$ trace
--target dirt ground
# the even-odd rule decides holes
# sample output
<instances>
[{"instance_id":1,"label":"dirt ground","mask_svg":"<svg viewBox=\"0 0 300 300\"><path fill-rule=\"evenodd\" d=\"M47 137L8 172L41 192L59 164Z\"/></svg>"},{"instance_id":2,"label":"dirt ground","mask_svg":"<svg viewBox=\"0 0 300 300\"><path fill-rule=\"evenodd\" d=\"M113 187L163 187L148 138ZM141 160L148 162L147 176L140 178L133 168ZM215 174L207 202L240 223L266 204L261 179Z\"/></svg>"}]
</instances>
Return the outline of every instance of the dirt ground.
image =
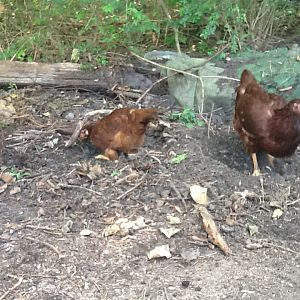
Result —
<instances>
[{"instance_id":1,"label":"dirt ground","mask_svg":"<svg viewBox=\"0 0 300 300\"><path fill-rule=\"evenodd\" d=\"M147 135L144 147L136 154L127 158L122 155L117 162L95 160L87 144L76 144L69 148L63 147L69 137L58 133L54 129L79 117L90 110L116 107L120 102L117 98L113 103L100 95L85 92L32 89L19 91L19 104L25 110L23 116L17 120L15 125L1 130L3 146L1 160L2 171L14 169L29 173L6 187L1 180L0 201L0 299L130 299L184 300L196 299L300 299L300 151L290 158L277 161L275 169L271 171L263 161L265 175L261 177L251 177L252 166L229 122L224 118L211 118L219 121L208 126L188 128L180 123L172 123L161 132L150 131ZM189 193L189 189L194 183L208 188L209 210L233 253L226 257L217 247L212 247L201 225L201 220ZM130 221L143 221L139 225L105 237L109 226L125 220ZM160 245L169 245L171 258L147 259L149 251ZM161 233L160 228L180 228L178 233L170 238ZM186 153L188 158L174 165L169 161L174 155ZM272 217L275 208L282 208L283 215L277 219ZM180 224L170 224L170 216L180 218Z\"/></svg>"}]
</instances>

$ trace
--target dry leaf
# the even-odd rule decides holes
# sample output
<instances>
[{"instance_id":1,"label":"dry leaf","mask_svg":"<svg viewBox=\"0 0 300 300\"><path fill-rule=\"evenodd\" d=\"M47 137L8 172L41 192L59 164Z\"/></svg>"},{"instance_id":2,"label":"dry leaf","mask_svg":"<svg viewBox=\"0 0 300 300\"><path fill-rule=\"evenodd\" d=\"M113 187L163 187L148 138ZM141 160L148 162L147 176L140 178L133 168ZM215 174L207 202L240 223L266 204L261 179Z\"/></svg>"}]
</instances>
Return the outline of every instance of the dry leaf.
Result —
<instances>
[{"instance_id":1,"label":"dry leaf","mask_svg":"<svg viewBox=\"0 0 300 300\"><path fill-rule=\"evenodd\" d=\"M51 149L53 149L56 144L57 146L59 139L58 138L54 138L54 139L45 143L45 146Z\"/></svg>"},{"instance_id":2,"label":"dry leaf","mask_svg":"<svg viewBox=\"0 0 300 300\"><path fill-rule=\"evenodd\" d=\"M273 219L279 219L283 214L283 210L278 208L274 210L272 216Z\"/></svg>"},{"instance_id":3,"label":"dry leaf","mask_svg":"<svg viewBox=\"0 0 300 300\"><path fill-rule=\"evenodd\" d=\"M258 227L257 225L251 225L253 224L249 225L248 224L248 229L251 236L253 236L253 235L258 233L259 232Z\"/></svg>"},{"instance_id":4,"label":"dry leaf","mask_svg":"<svg viewBox=\"0 0 300 300\"><path fill-rule=\"evenodd\" d=\"M91 180L95 180L95 179L99 178L102 173L102 169L100 165L96 164L96 165L90 167L88 174L87 172L87 177L91 179Z\"/></svg>"},{"instance_id":5,"label":"dry leaf","mask_svg":"<svg viewBox=\"0 0 300 300\"><path fill-rule=\"evenodd\" d=\"M110 225L104 229L103 234L104 237L109 237L107 236L115 235L119 232L120 232L121 229L119 225L117 224L113 224L111 225Z\"/></svg>"},{"instance_id":6,"label":"dry leaf","mask_svg":"<svg viewBox=\"0 0 300 300\"><path fill-rule=\"evenodd\" d=\"M136 220L132 221L128 221L120 223L120 227L123 229L136 229L134 230L140 229L146 227L146 226L145 222L144 217L138 217ZM117 221L116 222L117 224Z\"/></svg>"},{"instance_id":7,"label":"dry leaf","mask_svg":"<svg viewBox=\"0 0 300 300\"><path fill-rule=\"evenodd\" d=\"M193 200L197 203L201 205L205 205L206 206L208 201L207 198L207 188L202 187L198 185L194 185L190 187L190 193Z\"/></svg>"},{"instance_id":8,"label":"dry leaf","mask_svg":"<svg viewBox=\"0 0 300 300\"><path fill-rule=\"evenodd\" d=\"M217 227L212 217L205 207L203 206L198 205L198 209L202 218L202 223L204 228L208 235L209 241L221 249L226 256L230 253L230 249L226 242L225 241L218 231Z\"/></svg>"},{"instance_id":9,"label":"dry leaf","mask_svg":"<svg viewBox=\"0 0 300 300\"><path fill-rule=\"evenodd\" d=\"M181 222L180 218L175 216L169 215L167 215L167 219L170 224L173 225L177 224L181 224Z\"/></svg>"},{"instance_id":10,"label":"dry leaf","mask_svg":"<svg viewBox=\"0 0 300 300\"><path fill-rule=\"evenodd\" d=\"M8 185L7 184L3 184L5 185L0 186L0 193L2 193L7 189Z\"/></svg>"},{"instance_id":11,"label":"dry leaf","mask_svg":"<svg viewBox=\"0 0 300 300\"><path fill-rule=\"evenodd\" d=\"M140 176L138 172L134 171L133 172L126 176L126 180L130 182L135 181L136 181L136 179L140 178Z\"/></svg>"},{"instance_id":12,"label":"dry leaf","mask_svg":"<svg viewBox=\"0 0 300 300\"><path fill-rule=\"evenodd\" d=\"M39 208L38 212L37 213L38 217L45 216L45 212L43 208Z\"/></svg>"},{"instance_id":13,"label":"dry leaf","mask_svg":"<svg viewBox=\"0 0 300 300\"><path fill-rule=\"evenodd\" d=\"M73 222L72 220L68 220L65 224L64 223L62 227L62 231L63 233L67 233L71 232L73 226Z\"/></svg>"},{"instance_id":14,"label":"dry leaf","mask_svg":"<svg viewBox=\"0 0 300 300\"><path fill-rule=\"evenodd\" d=\"M170 248L169 250L169 245L161 245L163 246L158 246L152 250L147 254L149 260L154 258L158 258L163 257L169 258L171 257Z\"/></svg>"},{"instance_id":15,"label":"dry leaf","mask_svg":"<svg viewBox=\"0 0 300 300\"><path fill-rule=\"evenodd\" d=\"M171 128L171 124L168 122L164 121L160 119L158 120L158 124L160 124L168 128Z\"/></svg>"},{"instance_id":16,"label":"dry leaf","mask_svg":"<svg viewBox=\"0 0 300 300\"><path fill-rule=\"evenodd\" d=\"M138 217L137 219L133 221L129 221L128 218L120 218L115 221L114 224L108 226L103 232L103 236L107 237L107 236L119 234L123 236L125 236L129 234L129 230L132 229L136 230L139 229L143 228L146 226L145 222L144 217Z\"/></svg>"},{"instance_id":17,"label":"dry leaf","mask_svg":"<svg viewBox=\"0 0 300 300\"><path fill-rule=\"evenodd\" d=\"M174 208L177 212L181 214L182 212L181 208L178 206L174 206Z\"/></svg>"},{"instance_id":18,"label":"dry leaf","mask_svg":"<svg viewBox=\"0 0 300 300\"><path fill-rule=\"evenodd\" d=\"M93 165L89 162L83 162L78 164L77 170L78 174L83 176L87 176L89 179L94 180L98 178L99 178L102 173L102 169L100 165L97 164Z\"/></svg>"},{"instance_id":19,"label":"dry leaf","mask_svg":"<svg viewBox=\"0 0 300 300\"><path fill-rule=\"evenodd\" d=\"M1 173L0 175L0 179L6 183L9 183L15 181L15 178L8 173Z\"/></svg>"},{"instance_id":20,"label":"dry leaf","mask_svg":"<svg viewBox=\"0 0 300 300\"><path fill-rule=\"evenodd\" d=\"M262 248L263 246L262 244L255 242L250 241L252 240L247 240L246 243L246 249L251 250L256 250Z\"/></svg>"},{"instance_id":21,"label":"dry leaf","mask_svg":"<svg viewBox=\"0 0 300 300\"><path fill-rule=\"evenodd\" d=\"M17 186L15 187L11 190L10 191L10 195L14 195L21 192L21 188Z\"/></svg>"},{"instance_id":22,"label":"dry leaf","mask_svg":"<svg viewBox=\"0 0 300 300\"><path fill-rule=\"evenodd\" d=\"M1 2L0 5L0 14L4 12L5 12L6 8L5 7Z\"/></svg>"},{"instance_id":23,"label":"dry leaf","mask_svg":"<svg viewBox=\"0 0 300 300\"><path fill-rule=\"evenodd\" d=\"M14 107L9 98L5 99L0 99L0 115L1 123L4 124L10 124L14 122L14 118L13 117L16 113L16 111Z\"/></svg>"},{"instance_id":24,"label":"dry leaf","mask_svg":"<svg viewBox=\"0 0 300 300\"><path fill-rule=\"evenodd\" d=\"M237 223L236 219L234 218L230 215L228 215L227 217L226 215L225 223L230 226L236 225Z\"/></svg>"},{"instance_id":25,"label":"dry leaf","mask_svg":"<svg viewBox=\"0 0 300 300\"><path fill-rule=\"evenodd\" d=\"M173 227L169 228L160 228L160 230L167 238L171 238L174 235L180 231L181 231L181 229Z\"/></svg>"}]
</instances>

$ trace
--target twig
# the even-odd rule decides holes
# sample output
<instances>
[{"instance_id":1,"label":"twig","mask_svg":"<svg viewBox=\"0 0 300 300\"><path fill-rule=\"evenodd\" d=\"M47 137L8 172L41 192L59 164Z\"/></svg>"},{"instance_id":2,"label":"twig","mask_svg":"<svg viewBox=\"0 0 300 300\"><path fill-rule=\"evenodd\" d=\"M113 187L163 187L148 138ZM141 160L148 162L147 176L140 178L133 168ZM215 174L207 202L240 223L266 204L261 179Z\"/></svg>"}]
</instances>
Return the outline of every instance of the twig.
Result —
<instances>
[{"instance_id":1,"label":"twig","mask_svg":"<svg viewBox=\"0 0 300 300\"><path fill-rule=\"evenodd\" d=\"M210 138L210 134L209 134L211 127L211 123L213 112L214 107L214 103L212 103L212 107L211 112L208 123L208 138Z\"/></svg>"},{"instance_id":2,"label":"twig","mask_svg":"<svg viewBox=\"0 0 300 300\"><path fill-rule=\"evenodd\" d=\"M140 96L136 102L137 105L150 91L155 85L166 79L170 78L170 77L175 75L179 72L183 72L181 71L176 72L176 73L165 76L161 78L155 82ZM202 78L200 77L201 86L202 96L202 100L200 114L204 113L203 112L204 100L204 86ZM207 59L207 63L208 62L225 50L225 49L229 47L229 44L226 45L212 56ZM189 68L184 71L191 69ZM179 51L178 51L179 53L181 52Z\"/></svg>"},{"instance_id":3,"label":"twig","mask_svg":"<svg viewBox=\"0 0 300 300\"><path fill-rule=\"evenodd\" d=\"M300 198L297 199L291 202L287 203L287 206L290 206L295 204L299 202L300 200Z\"/></svg>"},{"instance_id":4,"label":"twig","mask_svg":"<svg viewBox=\"0 0 300 300\"><path fill-rule=\"evenodd\" d=\"M144 174L139 183L134 186L125 192L121 195L117 197L117 200L119 200L126 196L130 193L135 189L139 187L143 182L146 176L146 174Z\"/></svg>"},{"instance_id":5,"label":"twig","mask_svg":"<svg viewBox=\"0 0 300 300\"><path fill-rule=\"evenodd\" d=\"M47 125L42 125L44 124L39 123L36 121L35 120L33 116L28 114L24 114L26 115L16 116L14 116L13 119L17 119L26 118L32 122L32 123L36 125L40 128L47 127Z\"/></svg>"},{"instance_id":6,"label":"twig","mask_svg":"<svg viewBox=\"0 0 300 300\"><path fill-rule=\"evenodd\" d=\"M266 242L268 243L263 244L263 245L271 247L274 247L284 251L287 251L294 254L299 255L300 255L300 252L295 251L289 248L286 248L282 246L270 243Z\"/></svg>"},{"instance_id":7,"label":"twig","mask_svg":"<svg viewBox=\"0 0 300 300\"><path fill-rule=\"evenodd\" d=\"M172 180L170 180L170 185L172 189L173 189L177 196L182 202L185 208L185 210L187 210L187 206L185 200L182 196L180 192L177 188Z\"/></svg>"},{"instance_id":8,"label":"twig","mask_svg":"<svg viewBox=\"0 0 300 300\"><path fill-rule=\"evenodd\" d=\"M286 88L279 89L280 92L292 90L291 89L294 87L290 86Z\"/></svg>"},{"instance_id":9,"label":"twig","mask_svg":"<svg viewBox=\"0 0 300 300\"><path fill-rule=\"evenodd\" d=\"M219 50L207 59L207 61L210 61L221 53L229 47L229 44L227 44Z\"/></svg>"},{"instance_id":10,"label":"twig","mask_svg":"<svg viewBox=\"0 0 300 300\"><path fill-rule=\"evenodd\" d=\"M6 298L6 296L10 295L8 294L10 293L16 289L22 282L23 281L23 277L20 277L17 283L6 291L0 298L0 300L2 300Z\"/></svg>"},{"instance_id":11,"label":"twig","mask_svg":"<svg viewBox=\"0 0 300 300\"><path fill-rule=\"evenodd\" d=\"M95 194L99 196L103 196L102 195L101 193L85 187L77 185L61 184L57 185L60 187L67 188L76 188L88 191Z\"/></svg>"},{"instance_id":12,"label":"twig","mask_svg":"<svg viewBox=\"0 0 300 300\"><path fill-rule=\"evenodd\" d=\"M34 229L44 230L51 231L55 231L56 229L48 227L43 227L31 225L27 224L26 226L25 224L25 228Z\"/></svg>"},{"instance_id":13,"label":"twig","mask_svg":"<svg viewBox=\"0 0 300 300\"><path fill-rule=\"evenodd\" d=\"M99 286L96 282L96 281L92 279L93 284L95 285L99 293L103 293L102 292Z\"/></svg>"},{"instance_id":14,"label":"twig","mask_svg":"<svg viewBox=\"0 0 300 300\"><path fill-rule=\"evenodd\" d=\"M201 105L201 109L199 113L202 115L203 114L204 106L204 101L205 95L204 84L202 78L200 77L199 79L201 83L201 99L202 97Z\"/></svg>"},{"instance_id":15,"label":"twig","mask_svg":"<svg viewBox=\"0 0 300 300\"><path fill-rule=\"evenodd\" d=\"M181 53L180 45L179 40L179 33L178 29L175 25L171 26L173 27L175 37L175 41L178 54L179 53ZM160 5L161 5L164 12L167 17L171 23L174 23L171 16L169 12L166 4L163 0L159 0Z\"/></svg>"},{"instance_id":16,"label":"twig","mask_svg":"<svg viewBox=\"0 0 300 300\"><path fill-rule=\"evenodd\" d=\"M262 198L259 199L262 199L263 204L265 200L264 184L264 182L263 177L260 177L260 181L261 189ZM261 201L260 202L261 204Z\"/></svg>"},{"instance_id":17,"label":"twig","mask_svg":"<svg viewBox=\"0 0 300 300\"><path fill-rule=\"evenodd\" d=\"M166 79L167 79L172 76L176 75L178 73L173 73L175 74L171 74L167 76L165 76L156 81L141 95L136 102L137 105L150 91L155 85Z\"/></svg>"},{"instance_id":18,"label":"twig","mask_svg":"<svg viewBox=\"0 0 300 300\"><path fill-rule=\"evenodd\" d=\"M149 63L157 66L161 68L167 69L175 72L185 74L198 79L203 78L214 78L225 79L239 82L240 80L235 78L223 76L214 75L212 76L200 76L187 72L186 71L173 68L163 65L157 63L145 58L138 55L132 52L131 53L132 55L140 59ZM204 64L207 62L203 63Z\"/></svg>"},{"instance_id":19,"label":"twig","mask_svg":"<svg viewBox=\"0 0 300 300\"><path fill-rule=\"evenodd\" d=\"M163 287L164 293L166 300L169 300L169 298L166 287L165 286Z\"/></svg>"},{"instance_id":20,"label":"twig","mask_svg":"<svg viewBox=\"0 0 300 300\"><path fill-rule=\"evenodd\" d=\"M47 227L43 227L31 225L25 225L25 228L40 230L41 230L46 233L58 236L60 236L63 234L59 232L53 232L57 230L56 229Z\"/></svg>"},{"instance_id":21,"label":"twig","mask_svg":"<svg viewBox=\"0 0 300 300\"><path fill-rule=\"evenodd\" d=\"M38 239L33 238L29 236L28 236L26 237L25 238L25 239L35 242L39 243L45 246L46 246L55 252L59 257L59 259L63 258L65 256L63 255L59 252L57 248L50 244L46 242L38 240Z\"/></svg>"},{"instance_id":22,"label":"twig","mask_svg":"<svg viewBox=\"0 0 300 300\"><path fill-rule=\"evenodd\" d=\"M44 278L62 279L68 278L67 277L66 275L62 276L53 275L49 275L33 274L27 274L24 273L20 274L17 275L24 277L29 277Z\"/></svg>"}]
</instances>

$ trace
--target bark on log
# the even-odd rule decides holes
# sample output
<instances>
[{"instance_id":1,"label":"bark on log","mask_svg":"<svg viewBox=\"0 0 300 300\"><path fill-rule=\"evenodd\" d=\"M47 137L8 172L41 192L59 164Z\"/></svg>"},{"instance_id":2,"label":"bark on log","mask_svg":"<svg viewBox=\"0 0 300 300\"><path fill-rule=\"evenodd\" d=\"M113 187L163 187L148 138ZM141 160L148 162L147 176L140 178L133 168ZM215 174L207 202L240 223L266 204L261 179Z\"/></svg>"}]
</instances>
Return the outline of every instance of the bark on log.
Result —
<instances>
[{"instance_id":1,"label":"bark on log","mask_svg":"<svg viewBox=\"0 0 300 300\"><path fill-rule=\"evenodd\" d=\"M31 85L39 85L44 86L82 88L93 90L109 90L117 84L126 85L126 80L124 80L124 73L121 68L115 69L108 67L101 67L101 69L90 71L86 71L82 70L79 64L69 63L58 63L52 64L29 62L20 62L0 61L0 87L6 86L11 83L13 83L20 87ZM136 75L136 82L142 82L145 86L132 86L129 88L143 89L147 86L151 86L151 81L146 83L141 77L142 75L131 70L130 71L130 76L134 76L134 72Z\"/></svg>"}]
</instances>

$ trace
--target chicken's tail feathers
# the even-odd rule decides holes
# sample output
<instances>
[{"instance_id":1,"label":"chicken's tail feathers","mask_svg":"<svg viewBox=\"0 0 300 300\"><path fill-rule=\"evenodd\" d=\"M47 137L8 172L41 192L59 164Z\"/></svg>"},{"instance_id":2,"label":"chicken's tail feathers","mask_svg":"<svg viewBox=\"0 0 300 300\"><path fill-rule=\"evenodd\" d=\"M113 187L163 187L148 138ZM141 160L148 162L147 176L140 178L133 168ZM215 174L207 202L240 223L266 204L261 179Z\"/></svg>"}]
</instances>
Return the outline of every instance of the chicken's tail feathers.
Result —
<instances>
[{"instance_id":1,"label":"chicken's tail feathers","mask_svg":"<svg viewBox=\"0 0 300 300\"><path fill-rule=\"evenodd\" d=\"M133 116L134 120L135 120L146 125L153 120L157 118L159 111L157 108L144 108L142 109L134 109L130 112Z\"/></svg>"}]
</instances>

